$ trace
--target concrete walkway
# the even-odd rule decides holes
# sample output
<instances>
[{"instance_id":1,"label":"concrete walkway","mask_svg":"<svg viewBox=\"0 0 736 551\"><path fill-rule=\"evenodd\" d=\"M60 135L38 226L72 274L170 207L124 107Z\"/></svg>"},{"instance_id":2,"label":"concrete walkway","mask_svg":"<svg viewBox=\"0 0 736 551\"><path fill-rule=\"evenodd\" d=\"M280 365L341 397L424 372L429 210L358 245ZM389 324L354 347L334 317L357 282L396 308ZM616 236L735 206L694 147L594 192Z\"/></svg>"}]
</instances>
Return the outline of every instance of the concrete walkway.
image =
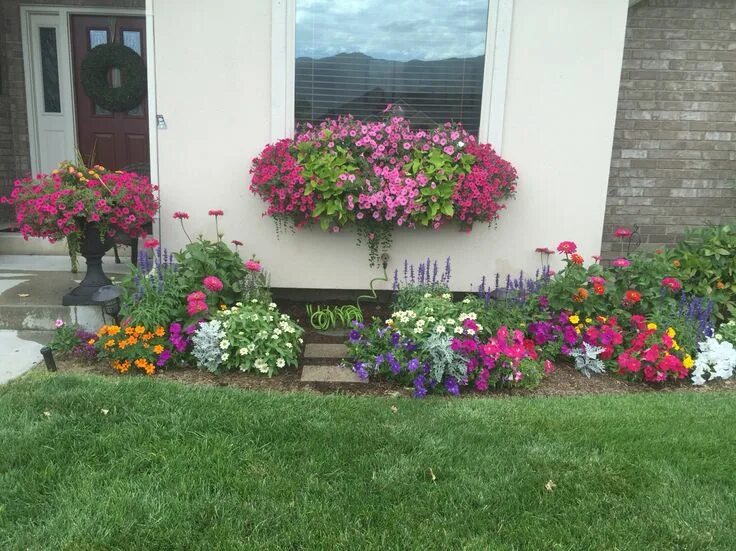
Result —
<instances>
[{"instance_id":1,"label":"concrete walkway","mask_svg":"<svg viewBox=\"0 0 736 551\"><path fill-rule=\"evenodd\" d=\"M13 330L0 330L0 384L3 384L14 378L18 377L29 370L37 363L42 360L40 353L42 346L39 342L20 338L18 332Z\"/></svg>"}]
</instances>

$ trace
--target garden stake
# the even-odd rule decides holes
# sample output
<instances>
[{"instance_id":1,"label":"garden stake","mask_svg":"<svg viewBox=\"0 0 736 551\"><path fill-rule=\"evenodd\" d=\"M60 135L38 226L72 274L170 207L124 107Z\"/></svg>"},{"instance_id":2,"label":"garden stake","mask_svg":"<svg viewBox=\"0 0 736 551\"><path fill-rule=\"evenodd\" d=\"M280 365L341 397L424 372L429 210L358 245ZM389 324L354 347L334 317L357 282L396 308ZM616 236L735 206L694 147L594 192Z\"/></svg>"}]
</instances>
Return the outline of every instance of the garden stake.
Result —
<instances>
[{"instance_id":1,"label":"garden stake","mask_svg":"<svg viewBox=\"0 0 736 551\"><path fill-rule=\"evenodd\" d=\"M374 287L374 283L380 281L388 282L387 267L389 258L388 254L385 253L381 255L383 271L383 277L378 277L371 280L369 284L371 295L363 295L358 297L356 304L360 310L360 304L362 299L378 301L377 293Z\"/></svg>"},{"instance_id":2,"label":"garden stake","mask_svg":"<svg viewBox=\"0 0 736 551\"><path fill-rule=\"evenodd\" d=\"M57 367L54 360L53 353L52 349L48 346L44 346L40 351L43 357L46 367L49 372L57 372Z\"/></svg>"}]
</instances>

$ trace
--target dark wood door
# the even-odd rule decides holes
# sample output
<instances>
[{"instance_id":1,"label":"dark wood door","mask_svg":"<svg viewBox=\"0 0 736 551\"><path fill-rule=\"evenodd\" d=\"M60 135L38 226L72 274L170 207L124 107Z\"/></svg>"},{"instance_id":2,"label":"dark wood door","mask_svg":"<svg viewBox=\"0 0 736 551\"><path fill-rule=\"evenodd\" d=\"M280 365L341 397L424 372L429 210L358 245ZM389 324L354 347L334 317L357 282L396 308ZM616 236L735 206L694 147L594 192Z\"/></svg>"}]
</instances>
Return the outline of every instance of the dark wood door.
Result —
<instances>
[{"instance_id":1,"label":"dark wood door","mask_svg":"<svg viewBox=\"0 0 736 551\"><path fill-rule=\"evenodd\" d=\"M143 17L102 16L72 15L72 37L78 148L85 163L102 165L111 170L129 169L144 174L149 173L149 148L147 102L145 98L139 106L127 112L110 112L97 105L87 95L80 81L81 65L89 50L100 44L114 42L126 45L146 59L145 21ZM112 86L120 86L119 70L113 69L108 77Z\"/></svg>"}]
</instances>

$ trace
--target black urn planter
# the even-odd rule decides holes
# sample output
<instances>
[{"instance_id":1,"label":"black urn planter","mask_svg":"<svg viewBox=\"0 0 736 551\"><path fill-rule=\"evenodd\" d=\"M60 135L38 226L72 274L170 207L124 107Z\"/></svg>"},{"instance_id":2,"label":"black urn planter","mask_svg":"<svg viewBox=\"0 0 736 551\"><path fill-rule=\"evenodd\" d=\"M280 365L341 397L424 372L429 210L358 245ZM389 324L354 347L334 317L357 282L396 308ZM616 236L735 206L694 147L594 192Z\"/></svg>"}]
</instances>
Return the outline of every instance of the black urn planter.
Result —
<instances>
[{"instance_id":1,"label":"black urn planter","mask_svg":"<svg viewBox=\"0 0 736 551\"><path fill-rule=\"evenodd\" d=\"M101 239L99 225L95 223L86 224L85 232L80 242L80 254L85 258L87 266L85 277L79 285L64 296L62 302L63 306L82 305L93 305L92 296L100 287L111 284L111 280L106 276L102 268L102 259L107 251L114 245L114 239L106 235Z\"/></svg>"}]
</instances>

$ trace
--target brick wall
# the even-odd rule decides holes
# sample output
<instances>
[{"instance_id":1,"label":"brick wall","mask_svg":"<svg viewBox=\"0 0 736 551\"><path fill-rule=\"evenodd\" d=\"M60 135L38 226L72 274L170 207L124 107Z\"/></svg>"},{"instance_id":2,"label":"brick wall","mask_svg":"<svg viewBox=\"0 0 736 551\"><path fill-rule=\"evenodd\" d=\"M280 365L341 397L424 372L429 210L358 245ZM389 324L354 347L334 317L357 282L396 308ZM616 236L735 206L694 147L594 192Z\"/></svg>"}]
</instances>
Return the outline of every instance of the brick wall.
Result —
<instances>
[{"instance_id":1,"label":"brick wall","mask_svg":"<svg viewBox=\"0 0 736 551\"><path fill-rule=\"evenodd\" d=\"M733 221L736 212L736 0L644 0L629 10L614 143L612 155L602 247L604 257L609 258L617 253L618 243L611 235L615 227L639 225L642 238L642 247L651 249L672 244L680 238L686 228Z\"/></svg>"},{"instance_id":2,"label":"brick wall","mask_svg":"<svg viewBox=\"0 0 736 551\"><path fill-rule=\"evenodd\" d=\"M12 180L30 173L30 159L21 35L20 5L42 4L46 5L112 7L123 8L143 8L146 0L0 0L0 195L6 195L12 187ZM0 205L0 230L12 219L12 211L4 205Z\"/></svg>"}]
</instances>

